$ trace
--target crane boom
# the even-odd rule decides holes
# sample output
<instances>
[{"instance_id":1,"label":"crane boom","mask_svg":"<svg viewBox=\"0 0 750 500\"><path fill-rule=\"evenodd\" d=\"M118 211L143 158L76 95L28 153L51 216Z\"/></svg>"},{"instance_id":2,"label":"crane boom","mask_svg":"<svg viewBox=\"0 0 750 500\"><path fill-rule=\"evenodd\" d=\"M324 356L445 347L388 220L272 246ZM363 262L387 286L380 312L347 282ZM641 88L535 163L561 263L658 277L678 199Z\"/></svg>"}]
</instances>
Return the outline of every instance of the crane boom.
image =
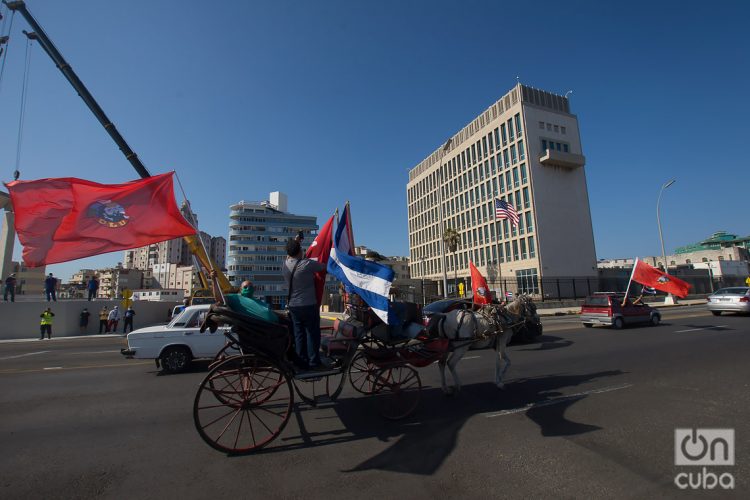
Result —
<instances>
[{"instance_id":1,"label":"crane boom","mask_svg":"<svg viewBox=\"0 0 750 500\"><path fill-rule=\"evenodd\" d=\"M20 13L34 31L35 38L43 49L49 56L107 132L142 179L152 176L107 116L72 68L55 46L41 26L31 14L22 0L2 0L9 10ZM192 235L184 237L189 249L206 269L212 269L216 271L218 281L222 292L229 292L232 288L230 282L208 255L203 247L198 235ZM207 288L208 284L203 273L199 273L203 288Z\"/></svg>"}]
</instances>

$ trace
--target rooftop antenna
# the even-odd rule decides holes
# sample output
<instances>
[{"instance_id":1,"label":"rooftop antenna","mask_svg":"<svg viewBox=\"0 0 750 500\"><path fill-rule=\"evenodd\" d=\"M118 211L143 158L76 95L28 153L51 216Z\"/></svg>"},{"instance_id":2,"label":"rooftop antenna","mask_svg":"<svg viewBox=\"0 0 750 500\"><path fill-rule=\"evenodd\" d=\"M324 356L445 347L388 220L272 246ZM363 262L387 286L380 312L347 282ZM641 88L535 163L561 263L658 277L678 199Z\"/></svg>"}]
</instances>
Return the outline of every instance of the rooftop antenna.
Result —
<instances>
[{"instance_id":1,"label":"rooftop antenna","mask_svg":"<svg viewBox=\"0 0 750 500\"><path fill-rule=\"evenodd\" d=\"M573 90L568 90L565 94L564 96L567 100L568 96L568 95L573 93Z\"/></svg>"},{"instance_id":2,"label":"rooftop antenna","mask_svg":"<svg viewBox=\"0 0 750 500\"><path fill-rule=\"evenodd\" d=\"M520 84L520 76L517 75L516 77L517 83L518 84Z\"/></svg>"}]
</instances>

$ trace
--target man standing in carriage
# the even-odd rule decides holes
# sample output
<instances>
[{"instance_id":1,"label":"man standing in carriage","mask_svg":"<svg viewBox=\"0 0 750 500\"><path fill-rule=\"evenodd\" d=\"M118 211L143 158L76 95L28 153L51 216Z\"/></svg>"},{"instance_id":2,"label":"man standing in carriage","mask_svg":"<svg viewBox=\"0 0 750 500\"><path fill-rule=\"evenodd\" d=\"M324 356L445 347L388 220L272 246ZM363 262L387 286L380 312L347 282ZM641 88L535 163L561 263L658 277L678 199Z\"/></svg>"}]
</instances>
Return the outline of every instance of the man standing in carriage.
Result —
<instances>
[{"instance_id":1,"label":"man standing in carriage","mask_svg":"<svg viewBox=\"0 0 750 500\"><path fill-rule=\"evenodd\" d=\"M321 363L320 352L321 333L320 328L320 315L315 283L315 274L326 270L326 266L313 259L305 258L301 248L302 234L299 233L296 238L287 242L287 257L282 268L282 273L289 289L287 304L293 323L296 353L302 368L308 368L312 370L329 369Z\"/></svg>"}]
</instances>

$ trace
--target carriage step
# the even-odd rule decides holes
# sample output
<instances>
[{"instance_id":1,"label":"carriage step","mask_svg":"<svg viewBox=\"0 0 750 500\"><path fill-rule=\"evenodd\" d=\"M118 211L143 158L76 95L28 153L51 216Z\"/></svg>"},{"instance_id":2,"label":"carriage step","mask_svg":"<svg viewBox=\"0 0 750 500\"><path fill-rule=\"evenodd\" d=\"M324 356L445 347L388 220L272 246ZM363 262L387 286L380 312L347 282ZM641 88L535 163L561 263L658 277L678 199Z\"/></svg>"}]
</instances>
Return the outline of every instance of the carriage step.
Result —
<instances>
[{"instance_id":1,"label":"carriage step","mask_svg":"<svg viewBox=\"0 0 750 500\"><path fill-rule=\"evenodd\" d=\"M321 378L341 373L339 369L331 369L324 371L304 371L299 373L294 376L295 379L300 380L307 380L312 379Z\"/></svg>"}]
</instances>

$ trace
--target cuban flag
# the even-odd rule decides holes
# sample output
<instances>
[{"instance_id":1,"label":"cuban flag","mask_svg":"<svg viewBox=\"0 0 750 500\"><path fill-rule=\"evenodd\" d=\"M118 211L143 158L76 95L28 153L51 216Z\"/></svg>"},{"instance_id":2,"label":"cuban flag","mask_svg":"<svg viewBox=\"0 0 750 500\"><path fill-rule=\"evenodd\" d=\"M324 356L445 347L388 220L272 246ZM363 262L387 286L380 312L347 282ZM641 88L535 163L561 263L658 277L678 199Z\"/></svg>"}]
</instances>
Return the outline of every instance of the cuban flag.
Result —
<instances>
[{"instance_id":1,"label":"cuban flag","mask_svg":"<svg viewBox=\"0 0 750 500\"><path fill-rule=\"evenodd\" d=\"M370 307L377 316L386 324L394 324L399 321L389 313L389 304L388 297L394 277L393 270L380 264L349 254L351 250L351 235L349 209L348 204L343 212L335 233L327 270L344 284L348 290L360 296Z\"/></svg>"}]
</instances>

